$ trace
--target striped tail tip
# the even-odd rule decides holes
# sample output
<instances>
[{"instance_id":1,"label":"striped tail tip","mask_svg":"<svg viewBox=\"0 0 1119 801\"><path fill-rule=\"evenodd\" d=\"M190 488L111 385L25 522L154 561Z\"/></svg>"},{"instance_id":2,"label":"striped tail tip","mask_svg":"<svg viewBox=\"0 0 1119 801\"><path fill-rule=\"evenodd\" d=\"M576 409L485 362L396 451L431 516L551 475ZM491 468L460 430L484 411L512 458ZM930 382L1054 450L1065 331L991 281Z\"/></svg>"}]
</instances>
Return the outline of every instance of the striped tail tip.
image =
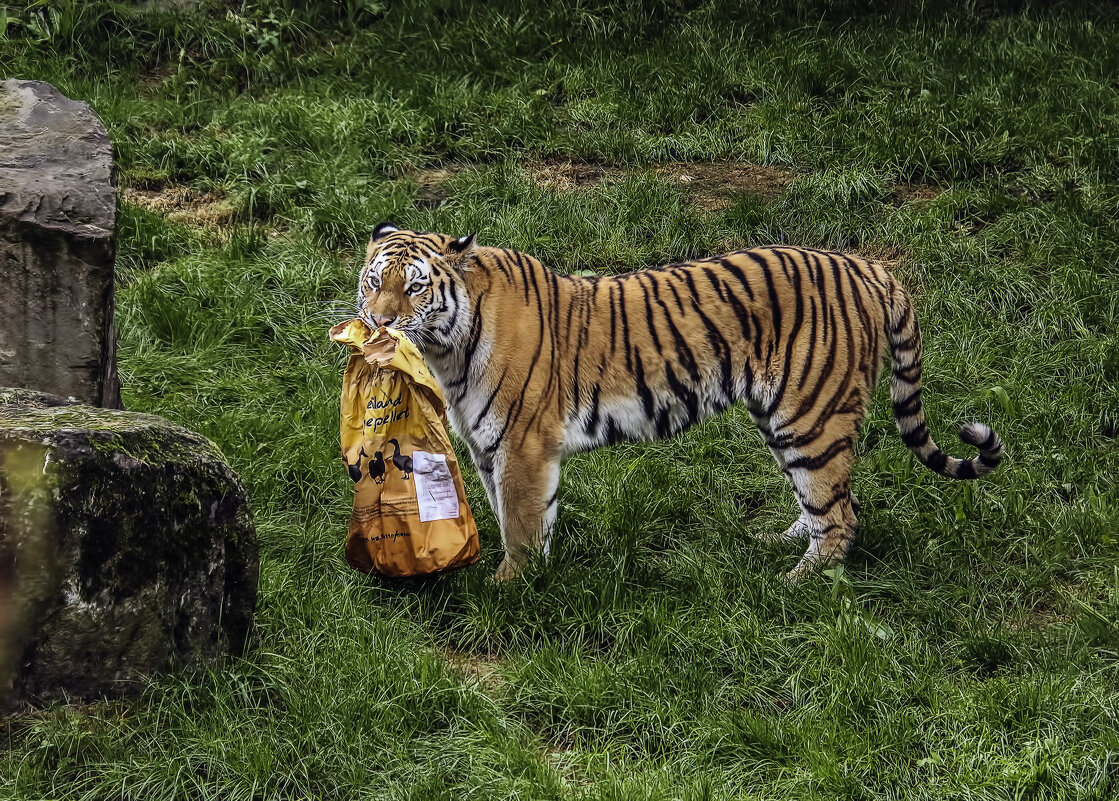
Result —
<instances>
[{"instance_id":1,"label":"striped tail tip","mask_svg":"<svg viewBox=\"0 0 1119 801\"><path fill-rule=\"evenodd\" d=\"M973 462L976 475L983 475L992 471L998 467L1004 454L1004 445L1000 437L988 426L982 423L973 422L962 426L959 434L961 441L979 449L979 456Z\"/></svg>"}]
</instances>

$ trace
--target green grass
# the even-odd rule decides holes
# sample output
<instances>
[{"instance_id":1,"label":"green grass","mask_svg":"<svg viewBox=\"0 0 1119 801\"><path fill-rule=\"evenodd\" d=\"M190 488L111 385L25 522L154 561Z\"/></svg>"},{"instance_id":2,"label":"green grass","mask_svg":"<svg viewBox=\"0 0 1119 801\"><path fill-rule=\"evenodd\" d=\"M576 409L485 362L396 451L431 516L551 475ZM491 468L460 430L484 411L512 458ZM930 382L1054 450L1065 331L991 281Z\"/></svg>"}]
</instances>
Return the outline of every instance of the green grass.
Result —
<instances>
[{"instance_id":1,"label":"green grass","mask_svg":"<svg viewBox=\"0 0 1119 801\"><path fill-rule=\"evenodd\" d=\"M117 144L122 187L153 190L181 186L233 204L234 224L218 229L176 221L131 201L121 203L117 326L126 405L166 416L212 437L244 479L253 503L263 555L255 648L208 675L158 678L134 701L53 708L1 722L0 797L19 799L461 798L636 799L815 798L1112 798L1119 789L1119 167L1119 17L1106 5L922 4L792 2L777 4L642 3L617 13L608 4L393 2L207 2L199 16L183 17L111 2L51 2L16 11L0 42L0 74L51 81L99 111ZM982 418L1003 434L1009 454L1000 471L976 483L950 483L921 468L898 440L883 386L861 437L854 485L863 505L863 542L845 569L794 588L777 579L799 555L750 536L784 527L795 503L743 409L734 409L665 443L623 445L569 459L564 470L554 559L532 565L525 582L493 585L499 535L476 475L465 475L484 541L482 564L428 582L387 583L350 571L341 555L352 490L338 459L337 407L343 356L324 335L353 291L359 249L382 218L530 251L558 269L613 272L755 244L785 242L889 256L915 296L926 338L926 402L932 428L949 450L959 423ZM729 160L788 171L789 189L768 197L729 187L730 202L711 209L658 164ZM539 181L539 164L599 164L606 178L572 190ZM453 167L436 188L423 176Z\"/></svg>"}]
</instances>

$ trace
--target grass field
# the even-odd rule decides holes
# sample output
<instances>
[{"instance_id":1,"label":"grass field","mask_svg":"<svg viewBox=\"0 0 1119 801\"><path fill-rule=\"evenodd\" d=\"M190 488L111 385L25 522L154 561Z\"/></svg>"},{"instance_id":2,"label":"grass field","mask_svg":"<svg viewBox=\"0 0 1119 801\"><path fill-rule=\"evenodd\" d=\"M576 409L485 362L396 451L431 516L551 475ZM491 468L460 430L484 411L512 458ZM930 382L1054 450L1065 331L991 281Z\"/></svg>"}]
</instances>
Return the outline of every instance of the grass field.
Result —
<instances>
[{"instance_id":1,"label":"grass field","mask_svg":"<svg viewBox=\"0 0 1119 801\"><path fill-rule=\"evenodd\" d=\"M121 190L117 322L126 406L167 416L213 438L246 481L261 539L260 601L254 650L213 674L157 679L134 702L62 707L0 721L0 797L18 799L345 799L1114 798L1119 791L1119 17L1109 4L930 3L633 3L623 14L608 3L319 2L208 2L192 17L97 0L53 0L0 12L0 75L49 81L99 111L117 146ZM926 408L934 435L956 455L955 428L972 418L987 421L1007 440L1008 456L998 473L975 483L953 483L921 468L898 439L884 385L860 438L854 488L862 502L862 541L846 568L793 587L778 578L800 555L751 536L785 527L796 505L744 409L734 409L665 443L619 445L565 462L554 558L504 586L488 581L501 553L498 532L475 473L465 476L484 542L482 563L430 582L391 584L350 571L341 556L353 487L338 459L338 399L344 355L325 338L353 291L359 254L372 226L383 219L532 252L557 270L611 273L768 242L850 250L889 259L914 294L926 340Z\"/></svg>"}]
</instances>

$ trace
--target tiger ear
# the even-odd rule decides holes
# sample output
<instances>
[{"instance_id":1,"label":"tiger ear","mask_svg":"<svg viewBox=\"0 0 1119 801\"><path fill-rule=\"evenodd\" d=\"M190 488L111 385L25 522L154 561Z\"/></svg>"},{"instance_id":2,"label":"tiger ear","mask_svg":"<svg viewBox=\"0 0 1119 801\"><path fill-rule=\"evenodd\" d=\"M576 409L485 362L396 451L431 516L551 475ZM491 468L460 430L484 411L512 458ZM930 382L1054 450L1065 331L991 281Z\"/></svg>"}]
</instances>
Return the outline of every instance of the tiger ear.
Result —
<instances>
[{"instance_id":1,"label":"tiger ear","mask_svg":"<svg viewBox=\"0 0 1119 801\"><path fill-rule=\"evenodd\" d=\"M468 260L472 254L475 246L476 234L471 234L451 241L447 247L447 254L460 265L464 264Z\"/></svg>"},{"instance_id":2,"label":"tiger ear","mask_svg":"<svg viewBox=\"0 0 1119 801\"><path fill-rule=\"evenodd\" d=\"M372 232L370 242L372 243L377 241L390 234L400 230L400 229L390 222L385 221L378 224Z\"/></svg>"}]
</instances>

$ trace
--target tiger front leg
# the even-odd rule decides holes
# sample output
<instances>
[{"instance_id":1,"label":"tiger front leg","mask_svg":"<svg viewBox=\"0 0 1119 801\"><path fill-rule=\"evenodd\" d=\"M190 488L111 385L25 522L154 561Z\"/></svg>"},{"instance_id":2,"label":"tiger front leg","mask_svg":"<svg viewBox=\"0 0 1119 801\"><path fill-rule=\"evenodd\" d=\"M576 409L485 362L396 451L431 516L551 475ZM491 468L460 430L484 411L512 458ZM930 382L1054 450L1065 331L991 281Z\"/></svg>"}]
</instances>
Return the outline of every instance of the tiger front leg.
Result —
<instances>
[{"instance_id":1,"label":"tiger front leg","mask_svg":"<svg viewBox=\"0 0 1119 801\"><path fill-rule=\"evenodd\" d=\"M500 582L518 576L534 554L541 553L546 557L550 551L550 538L556 517L560 462L559 456L538 447L525 447L516 453L507 454L496 487L500 510L501 530L505 556L493 577Z\"/></svg>"},{"instance_id":2,"label":"tiger front leg","mask_svg":"<svg viewBox=\"0 0 1119 801\"><path fill-rule=\"evenodd\" d=\"M470 450L472 461L485 489L488 501L500 530L502 523L502 511L495 479L495 470L493 459L486 456L484 452L471 445Z\"/></svg>"}]
</instances>

